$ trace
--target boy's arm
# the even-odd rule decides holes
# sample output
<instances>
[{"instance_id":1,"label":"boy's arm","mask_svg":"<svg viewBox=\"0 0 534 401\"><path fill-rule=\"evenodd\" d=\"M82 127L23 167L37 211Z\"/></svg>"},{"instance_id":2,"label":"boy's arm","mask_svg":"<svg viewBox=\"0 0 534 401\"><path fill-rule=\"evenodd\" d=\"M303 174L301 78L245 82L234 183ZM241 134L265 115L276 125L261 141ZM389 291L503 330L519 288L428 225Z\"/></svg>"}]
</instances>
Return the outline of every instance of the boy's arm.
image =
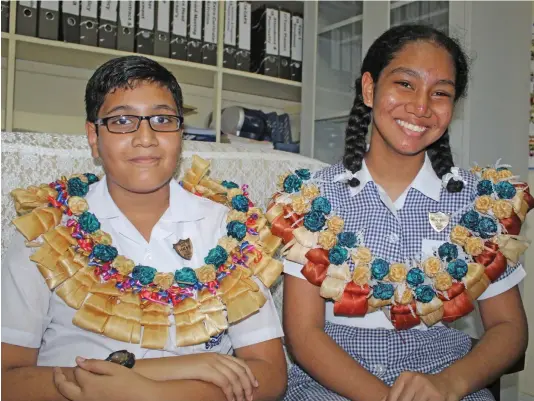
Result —
<instances>
[{"instance_id":1,"label":"boy's arm","mask_svg":"<svg viewBox=\"0 0 534 401\"><path fill-rule=\"evenodd\" d=\"M1 399L7 401L63 401L67 400L57 391L53 381L53 367L36 367L38 349L22 347L5 343L2 343L1 349L2 353L2 364L1 368L2 376L2 390ZM70 381L74 381L73 368L61 368Z\"/></svg>"}]
</instances>

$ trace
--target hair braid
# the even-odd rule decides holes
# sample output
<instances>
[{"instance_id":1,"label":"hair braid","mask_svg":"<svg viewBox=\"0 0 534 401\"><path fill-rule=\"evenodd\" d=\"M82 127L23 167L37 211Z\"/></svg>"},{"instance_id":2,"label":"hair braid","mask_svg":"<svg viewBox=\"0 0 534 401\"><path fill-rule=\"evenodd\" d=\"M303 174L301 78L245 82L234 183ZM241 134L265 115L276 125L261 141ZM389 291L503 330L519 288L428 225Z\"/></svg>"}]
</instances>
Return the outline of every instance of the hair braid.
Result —
<instances>
[{"instance_id":1,"label":"hair braid","mask_svg":"<svg viewBox=\"0 0 534 401\"><path fill-rule=\"evenodd\" d=\"M353 105L351 109L345 134L345 148L343 162L346 169L350 170L353 174L361 170L363 158L366 152L366 137L371 119L371 109L364 104L360 77L356 80L355 85L356 94ZM360 183L358 179L353 178L349 182L350 187L357 187Z\"/></svg>"},{"instance_id":2,"label":"hair braid","mask_svg":"<svg viewBox=\"0 0 534 401\"><path fill-rule=\"evenodd\" d=\"M450 146L448 128L443 135L435 142L426 149L433 168L437 176L441 179L445 174L449 173L454 165L453 158ZM462 181L451 179L447 184L446 189L450 192L460 192L463 188L464 184Z\"/></svg>"}]
</instances>

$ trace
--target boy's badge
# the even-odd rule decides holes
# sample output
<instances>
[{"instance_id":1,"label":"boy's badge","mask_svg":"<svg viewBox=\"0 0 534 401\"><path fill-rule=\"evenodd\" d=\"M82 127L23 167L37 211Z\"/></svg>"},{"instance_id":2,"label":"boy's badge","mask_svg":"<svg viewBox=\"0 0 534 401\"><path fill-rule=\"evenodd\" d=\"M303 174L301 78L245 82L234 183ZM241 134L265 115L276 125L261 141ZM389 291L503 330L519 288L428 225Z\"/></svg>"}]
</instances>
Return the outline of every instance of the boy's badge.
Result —
<instances>
[{"instance_id":1,"label":"boy's badge","mask_svg":"<svg viewBox=\"0 0 534 401\"><path fill-rule=\"evenodd\" d=\"M430 224L432 227L436 232L440 232L444 230L448 225L450 221L450 217L448 214L441 212L429 212L428 217L429 215L429 220Z\"/></svg>"},{"instance_id":2,"label":"boy's badge","mask_svg":"<svg viewBox=\"0 0 534 401\"><path fill-rule=\"evenodd\" d=\"M173 246L178 255L187 260L191 260L193 252L192 241L188 238L180 240L175 244Z\"/></svg>"}]
</instances>

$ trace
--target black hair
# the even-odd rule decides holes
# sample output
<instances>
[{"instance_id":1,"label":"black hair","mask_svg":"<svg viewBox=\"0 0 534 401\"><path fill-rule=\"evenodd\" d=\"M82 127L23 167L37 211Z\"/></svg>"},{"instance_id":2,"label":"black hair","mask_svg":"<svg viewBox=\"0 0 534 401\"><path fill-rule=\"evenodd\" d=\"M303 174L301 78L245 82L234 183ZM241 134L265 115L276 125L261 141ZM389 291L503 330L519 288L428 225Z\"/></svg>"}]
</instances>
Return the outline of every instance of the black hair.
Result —
<instances>
[{"instance_id":1,"label":"black hair","mask_svg":"<svg viewBox=\"0 0 534 401\"><path fill-rule=\"evenodd\" d=\"M407 44L418 41L426 41L434 43L448 51L455 66L455 102L466 94L469 72L468 60L459 43L441 31L425 25L402 25L391 28L380 36L370 47L363 61L360 73L360 77L356 79L355 86L356 94L347 125L343 161L344 167L354 173L361 169L363 160L366 150L366 137L371 119L371 108L365 105L362 92L361 77L365 72L370 73L374 82L378 82L381 72ZM441 179L454 166L447 129L441 137L426 149L433 168L437 176ZM450 179L446 189L450 192L460 192L464 182ZM350 186L355 187L360 184L358 179L352 178L349 182Z\"/></svg>"},{"instance_id":2,"label":"black hair","mask_svg":"<svg viewBox=\"0 0 534 401\"><path fill-rule=\"evenodd\" d=\"M106 95L117 89L134 88L137 83L144 82L156 83L166 88L170 91L176 104L177 109L179 116L183 115L183 100L181 88L173 74L160 64L146 57L140 56L125 56L110 60L98 67L89 80L86 87L85 98L86 117L87 121L94 122L98 117L98 113L104 102Z\"/></svg>"}]
</instances>

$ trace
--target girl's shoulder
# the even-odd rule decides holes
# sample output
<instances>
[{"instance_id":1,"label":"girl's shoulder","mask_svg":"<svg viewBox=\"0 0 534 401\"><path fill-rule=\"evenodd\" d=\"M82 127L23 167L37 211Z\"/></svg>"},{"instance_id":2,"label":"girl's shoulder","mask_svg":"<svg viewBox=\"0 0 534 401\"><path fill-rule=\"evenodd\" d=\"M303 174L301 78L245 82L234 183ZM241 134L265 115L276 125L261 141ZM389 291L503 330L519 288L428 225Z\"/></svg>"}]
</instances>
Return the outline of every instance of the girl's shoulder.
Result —
<instances>
[{"instance_id":1,"label":"girl's shoulder","mask_svg":"<svg viewBox=\"0 0 534 401\"><path fill-rule=\"evenodd\" d=\"M345 172L345 168L341 162L339 163L333 164L326 167L316 172L314 178L315 178L322 181L329 182L329 183L334 181L335 176Z\"/></svg>"}]
</instances>

